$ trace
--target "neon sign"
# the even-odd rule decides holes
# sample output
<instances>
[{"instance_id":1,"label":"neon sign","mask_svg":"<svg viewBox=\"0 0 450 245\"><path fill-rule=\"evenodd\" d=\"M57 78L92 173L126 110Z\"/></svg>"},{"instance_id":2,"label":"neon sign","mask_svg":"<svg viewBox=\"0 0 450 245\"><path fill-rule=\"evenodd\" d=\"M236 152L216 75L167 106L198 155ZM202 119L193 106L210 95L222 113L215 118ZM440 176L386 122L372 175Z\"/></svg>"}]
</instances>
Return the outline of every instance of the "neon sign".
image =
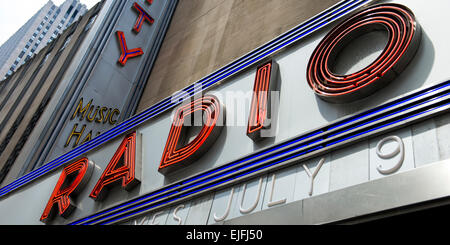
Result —
<instances>
[{"instance_id":1,"label":"neon sign","mask_svg":"<svg viewBox=\"0 0 450 245\"><path fill-rule=\"evenodd\" d=\"M133 30L137 33L139 33L144 23L145 22L149 22L147 23L152 24L154 23L154 19L137 3L136 2L133 4L133 8L139 13L139 16L137 20L135 26L134 24Z\"/></svg>"},{"instance_id":2,"label":"neon sign","mask_svg":"<svg viewBox=\"0 0 450 245\"><path fill-rule=\"evenodd\" d=\"M64 168L60 177L48 202L40 219L42 222L46 222L52 218L55 214L55 206L57 206L59 215L66 218L72 213L76 206L71 199L81 190L91 177L94 168L94 164L86 158L83 158L75 162Z\"/></svg>"},{"instance_id":3,"label":"neon sign","mask_svg":"<svg viewBox=\"0 0 450 245\"><path fill-rule=\"evenodd\" d=\"M121 183L121 186L126 190L130 190L140 183L140 178L138 175L141 170L136 171L136 167L140 168L140 166L136 166L136 133L133 133L125 137L125 138L122 142L101 176L91 193L90 197L97 201L98 200L102 200L106 196L107 188L114 184Z\"/></svg>"},{"instance_id":4,"label":"neon sign","mask_svg":"<svg viewBox=\"0 0 450 245\"><path fill-rule=\"evenodd\" d=\"M136 165L136 132L125 137L91 192L90 197L97 201L104 199L106 197L108 188L116 184L121 183L122 187L128 191L132 189L140 183L140 160ZM40 219L43 222L47 222L55 216L54 208L58 205L59 215L66 218L75 210L76 206L71 198L78 194L83 189L93 173L94 163L85 158L82 158L64 168Z\"/></svg>"},{"instance_id":5,"label":"neon sign","mask_svg":"<svg viewBox=\"0 0 450 245\"><path fill-rule=\"evenodd\" d=\"M163 154L159 169L160 173L165 173L186 165L199 158L215 142L221 131L225 122L223 116L225 108L224 107L215 96L209 95L196 100L181 107L176 111ZM191 120L195 118L195 113L197 113L197 118L201 119L204 121L202 129L195 139L194 139L186 145L179 146L185 137L187 126L183 126L187 120ZM223 117L222 121L219 119Z\"/></svg>"},{"instance_id":6,"label":"neon sign","mask_svg":"<svg viewBox=\"0 0 450 245\"><path fill-rule=\"evenodd\" d=\"M386 85L401 73L414 56L420 43L421 37L421 29L416 21L413 13L407 7L397 4L380 4L365 9L352 16L331 30L321 42L315 50L309 62L307 75L307 79L310 86L318 96L324 100L335 103L340 103L353 101L364 97L371 94ZM389 37L388 44L380 56L371 64L365 68L352 74L344 75L333 74L330 69L339 51L355 38L363 34L374 30L386 30Z\"/></svg>"},{"instance_id":7,"label":"neon sign","mask_svg":"<svg viewBox=\"0 0 450 245\"><path fill-rule=\"evenodd\" d=\"M144 54L143 50L140 47L132 49L128 49L125 35L122 31L118 30L116 33L118 40L120 48L121 54L118 60L118 63L125 67L128 59L140 56ZM136 10L139 15L134 26L133 25L133 30L135 33L139 33L145 21L151 25L155 20L145 11L143 7L141 7L138 3L134 2L133 9ZM151 5L153 2L153 0L146 0L146 3Z\"/></svg>"},{"instance_id":8,"label":"neon sign","mask_svg":"<svg viewBox=\"0 0 450 245\"><path fill-rule=\"evenodd\" d=\"M254 85L253 96L251 103L250 114L248 123L247 134L248 137L255 141L259 141L263 138L261 134L262 129L269 129L271 126L271 124L267 123L267 119L276 117L276 115L271 115L271 92L276 91L277 89L277 82L278 66L275 61L271 61L262 65L257 68L256 76Z\"/></svg>"},{"instance_id":9,"label":"neon sign","mask_svg":"<svg viewBox=\"0 0 450 245\"><path fill-rule=\"evenodd\" d=\"M326 134L326 136L330 136L329 137L317 138L316 137L320 133L317 133L317 135L310 134L312 135L306 135L305 138L307 138L306 143L304 139L296 139L297 142L301 142L301 144L293 145L293 147L298 147L294 149L301 149L305 151L301 154L306 154L315 150L331 146L339 143L346 140L347 138L356 137L359 135L357 134L351 134L346 132L351 130L347 129L343 130L345 129L342 130L338 127L344 127L355 128L359 127L363 128L365 124L374 123L378 123L378 118L376 118L372 117L373 113L371 114L361 116L360 118L367 119L364 116L367 116L368 119L362 123L357 125L352 122L348 121L342 122L338 122L342 124L340 125L334 125L335 129L331 127L332 125L323 130L320 134ZM204 184L193 180L190 182L186 181L186 183L183 183L182 189L173 189L171 190L176 190L180 192L182 194L173 194L174 198L168 198L169 201L173 200L177 200L177 198L180 198L191 195L198 192L201 192L201 188L211 188L216 184L216 180L220 181L224 181L229 179L221 178L214 175L213 171L211 171L211 175L209 176L200 176L204 179L201 180L205 180L211 181ZM243 175L243 168L246 172L247 170L247 169L244 169L243 165L239 166L242 168L240 169L235 168L231 171L233 167L231 165L233 164L230 164L230 168L224 168L228 166L228 165L224 167L221 171L223 171L219 174L229 173L224 171L224 169L229 170L230 175L229 180L234 180L240 178L238 174ZM269 66L262 68L264 65L260 66L262 67L258 67L257 72L257 78L255 79L255 83L256 85L256 80L258 80L258 76L261 81L263 81L268 77L270 77L265 72L269 71ZM173 137L172 140L168 139L166 145L167 148L167 144L174 146L175 151L185 147L179 147L183 141L181 136L177 137ZM255 163L254 164L256 165L249 165L248 170L249 174L251 171L255 171L264 167L268 166L268 168L278 163L274 161L273 161L265 165L257 165L261 162ZM300 155L300 153L296 154L298 155L290 155L286 156L287 161L290 159L296 159L294 158ZM371 132L368 130L376 130L376 127L375 128L365 129L363 131L359 132L357 132L362 134L366 132ZM388 107L384 108L377 108L377 110L382 111L382 109L384 109L389 110L393 108ZM259 109L262 107L257 107L253 105L252 104L252 108L256 108L258 109L254 111L259 111L257 110L264 111ZM109 218L105 218L105 222L112 220L112 217L107 217ZM171 195L172 193L168 190L163 194ZM381 123L376 126L380 127L381 127L389 124L383 124ZM249 160L251 159L245 159L241 161L247 161L249 162L254 160L255 159ZM180 162L176 162L173 166L177 165L179 163L184 161L182 159ZM285 151L287 152L282 152L287 154L291 154L291 151ZM257 102L263 101L265 99L261 97L256 97L262 99ZM281 156L285 156L280 154L281 155L274 155L274 158ZM314 173L312 173L310 177L313 179L314 177ZM252 118L254 119L261 118L263 117L256 117L256 116ZM320 142L320 144L315 144L321 140L325 143ZM160 204L156 200L154 205ZM356 94L352 99L353 99L357 98ZM175 114L181 115L184 113L177 113ZM412 117L414 115L408 115L408 117ZM235 166L242 163L233 163L236 164ZM259 105L263 105L267 103L262 103ZM260 123L259 125L264 125L264 123ZM181 166L186 164L181 164L177 166ZM257 91L265 91L261 89ZM289 142L289 143L296 144L296 143ZM261 73L259 73L259 72L261 68ZM356 121L360 119L354 119ZM199 153L202 150L198 150ZM190 153L192 152L190 151L186 151ZM194 151L195 154L198 151ZM168 199L164 199L165 202ZM334 130L334 132L330 132L333 130ZM262 69L266 69L265 71ZM251 118L249 118L250 122ZM136 207L140 207L142 206L138 206ZM104 221L100 221L98 222L102 222ZM406 115L405 118L407 118ZM276 152L275 149L274 152ZM149 203L151 203L150 200ZM161 203L163 203L162 200ZM116 216L119 217L119 215ZM390 110L389 113L391 112ZM349 125L351 126L346 126ZM182 128L181 131L183 130ZM170 136L170 131L169 134Z\"/></svg>"}]
</instances>

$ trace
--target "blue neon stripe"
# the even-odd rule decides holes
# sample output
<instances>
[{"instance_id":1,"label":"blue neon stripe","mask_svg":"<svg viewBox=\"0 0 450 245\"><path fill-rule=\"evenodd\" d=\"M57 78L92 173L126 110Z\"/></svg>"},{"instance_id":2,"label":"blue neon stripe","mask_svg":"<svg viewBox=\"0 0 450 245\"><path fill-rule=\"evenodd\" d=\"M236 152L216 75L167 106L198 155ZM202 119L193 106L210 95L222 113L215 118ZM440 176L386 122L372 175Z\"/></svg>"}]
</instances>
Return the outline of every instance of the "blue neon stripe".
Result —
<instances>
[{"instance_id":1,"label":"blue neon stripe","mask_svg":"<svg viewBox=\"0 0 450 245\"><path fill-rule=\"evenodd\" d=\"M450 101L449 103L444 104L434 108L414 114L405 118L400 119L383 125L377 127L366 131L364 131L355 135L344 138L335 142L329 143L326 145L327 147L332 145L337 144L346 140L365 134L382 128L395 124L400 122L429 112L446 106L450 105Z\"/></svg>"},{"instance_id":2,"label":"blue neon stripe","mask_svg":"<svg viewBox=\"0 0 450 245\"><path fill-rule=\"evenodd\" d=\"M350 128L344 130L338 131L337 132L333 134L328 136L329 137L333 137L338 135L349 131L354 129L359 128L366 125L380 120L399 113L406 111L413 108L439 99L448 96L450 93L450 92L444 94L426 101L420 103L403 109L386 115L379 118L374 119L369 121Z\"/></svg>"},{"instance_id":3,"label":"blue neon stripe","mask_svg":"<svg viewBox=\"0 0 450 245\"><path fill-rule=\"evenodd\" d=\"M47 172L52 169L56 168L64 164L66 162L58 162L63 160L65 161L69 161L77 156L86 152L92 149L99 144L94 145L91 141L87 143L85 148L74 149L73 154L74 156L64 154L65 158L61 157L56 159L48 164L44 165L47 168L37 169ZM4 188L0 189L0 197L20 186L24 183L35 179L45 174L40 171L34 172L33 170L32 175L24 175L28 177L24 178L20 178L9 185L5 186ZM131 128L126 129L118 132L111 130L106 133L99 136L97 141L102 143L111 139L119 135L120 133L130 129ZM358 1L349 1L349 2L344 4L344 5L333 12L327 12L323 13L309 21L306 22L306 25L315 21L323 16L328 16L333 14L357 2ZM124 123L118 126L124 126L134 122L134 119L138 119L140 117L134 117L126 121L125 120L126 124ZM145 118L146 114L157 108L151 107L139 116L141 116ZM369 1L367 0L362 2L361 2L351 8L347 12ZM171 104L170 104L162 109L166 110L173 107L179 103ZM284 35L279 38L272 41L272 43L278 42L283 39L287 35ZM293 32L298 29L300 30L306 26L304 24L292 31ZM142 122L137 123L139 124L134 124L130 127L135 127L141 124ZM341 13L331 20L335 19L339 16L343 15L345 13ZM104 135L105 138L104 142L100 136ZM169 100L166 99L161 102L165 103ZM210 82L207 86L208 87L212 85ZM106 138L106 136L111 136L110 138ZM160 106L159 102L156 106ZM228 76L232 73L227 73ZM190 88L194 87L191 84ZM143 120L149 120L147 118ZM279 48L286 46L284 45ZM248 55L243 57L250 56ZM323 24L319 26L323 26ZM96 139L94 138L92 141ZM88 143L92 143L92 145ZM220 72L221 70L217 71Z\"/></svg>"},{"instance_id":4,"label":"blue neon stripe","mask_svg":"<svg viewBox=\"0 0 450 245\"><path fill-rule=\"evenodd\" d=\"M100 224L108 224L121 219L140 213L144 212L149 209L177 200L184 197L189 196L204 190L209 189L213 187L233 180L247 175L270 167L275 165L289 160L319 149L324 147L320 146L313 149L303 152L294 155L282 160L268 164L258 168L239 175L231 177L216 183L211 184L191 192L180 195L180 197L175 197L175 198L160 204L157 204L146 208L142 210L139 210L130 214L127 214L124 216L117 217L116 219L106 221ZM92 223L100 220L96 220L90 223ZM106 217L102 219L106 219L108 217Z\"/></svg>"},{"instance_id":5,"label":"blue neon stripe","mask_svg":"<svg viewBox=\"0 0 450 245\"><path fill-rule=\"evenodd\" d=\"M415 116L420 115L429 111L435 110L436 109L442 107L442 106L439 106L439 107L428 110L424 112L421 112L412 116L398 120L392 123L386 124L378 127L374 129L371 129L355 135L351 136L348 137L342 140L338 140L337 142L327 144L327 146L335 144L349 139L360 135L377 129L390 125L394 123L395 123L411 118ZM319 141L317 141L316 142L312 142L307 145L310 145ZM281 161L285 161L289 159L283 159L285 160L281 160ZM450 104L450 103L448 103L444 105L444 106ZM214 179L219 178L217 177L213 178L211 179ZM322 148L322 146L317 146L320 148ZM249 167L250 166L245 166L245 168ZM298 155L294 155L294 157L299 155L297 154ZM234 172L238 171L237 169L236 171L232 171ZM415 105L417 106L421 105L419 104L420 105ZM311 149L310 151L312 151ZM279 153L278 155L280 155ZM253 163L252 165L254 165Z\"/></svg>"},{"instance_id":6,"label":"blue neon stripe","mask_svg":"<svg viewBox=\"0 0 450 245\"><path fill-rule=\"evenodd\" d=\"M323 148L323 146L318 146L314 148L303 152L301 152L287 157L272 163L262 166L258 168L234 177L229 178L218 183L214 183L212 184L182 195L179 198L194 194L200 191L216 186L220 184L225 183L237 178L245 176L254 172L256 172L277 164L282 163L305 154ZM327 144L327 147L344 141L382 128L404 121L435 110L446 106L450 105L450 102L441 105L424 111L419 112L407 117L399 119L395 121L381 125L379 126L362 132L331 143ZM130 216L132 214L126 214L128 215L118 217L112 221L105 222L105 224ZM120 212L109 216L103 217L100 220L107 219L109 217L114 216L124 212ZM134 212L133 215L144 211L140 210L141 211ZM138 207L147 204L138 205ZM135 207L131 207L130 209L137 208ZM99 220L95 220L94 222L99 221ZM161 204L156 206L163 205ZM149 208L144 210L151 209ZM153 208L154 206L150 207Z\"/></svg>"}]
</instances>

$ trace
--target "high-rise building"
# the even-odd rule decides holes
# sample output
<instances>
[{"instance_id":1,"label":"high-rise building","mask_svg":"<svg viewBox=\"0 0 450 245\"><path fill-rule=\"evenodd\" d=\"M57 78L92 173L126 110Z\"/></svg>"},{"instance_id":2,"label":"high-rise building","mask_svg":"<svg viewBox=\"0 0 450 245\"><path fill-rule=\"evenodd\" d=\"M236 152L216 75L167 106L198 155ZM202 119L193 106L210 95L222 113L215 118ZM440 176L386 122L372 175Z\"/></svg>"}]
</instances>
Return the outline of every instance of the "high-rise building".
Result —
<instances>
[{"instance_id":1,"label":"high-rise building","mask_svg":"<svg viewBox=\"0 0 450 245\"><path fill-rule=\"evenodd\" d=\"M59 35L69 26L87 11L86 5L82 4L79 0L67 0L58 7L50 0L29 20L10 38L0 47L0 80L3 80L8 77L33 56L39 52L44 47Z\"/></svg>"}]
</instances>

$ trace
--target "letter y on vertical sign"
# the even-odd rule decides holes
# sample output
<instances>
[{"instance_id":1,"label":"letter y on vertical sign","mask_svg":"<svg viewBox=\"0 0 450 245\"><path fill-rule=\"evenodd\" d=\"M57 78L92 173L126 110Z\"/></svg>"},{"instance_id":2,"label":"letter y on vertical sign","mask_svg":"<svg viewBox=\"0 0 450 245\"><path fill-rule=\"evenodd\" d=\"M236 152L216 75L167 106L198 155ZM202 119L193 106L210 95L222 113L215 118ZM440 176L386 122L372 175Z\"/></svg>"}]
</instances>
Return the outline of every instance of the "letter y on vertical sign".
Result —
<instances>
[{"instance_id":1,"label":"letter y on vertical sign","mask_svg":"<svg viewBox=\"0 0 450 245\"><path fill-rule=\"evenodd\" d=\"M258 67L255 80L248 124L247 135L249 137L254 141L262 140L265 136L261 133L265 130L276 130L271 126L275 126L275 121L278 108L275 108L275 111L272 111L272 102L273 92L279 92L278 87L278 64L274 61L269 61ZM279 99L279 96L275 97Z\"/></svg>"},{"instance_id":2,"label":"letter y on vertical sign","mask_svg":"<svg viewBox=\"0 0 450 245\"><path fill-rule=\"evenodd\" d=\"M128 60L128 59L139 56L143 55L144 53L141 48L129 49L128 49L125 36L123 32L121 31L117 31L116 34L117 34L121 52L121 55L118 61L122 66L125 66Z\"/></svg>"},{"instance_id":3,"label":"letter y on vertical sign","mask_svg":"<svg viewBox=\"0 0 450 245\"><path fill-rule=\"evenodd\" d=\"M59 213L62 217L67 218L73 211L76 207L72 199L76 195L82 190L85 185L89 180L93 172L94 164L86 158L82 158L64 168L49 200L40 219L44 223L48 222L55 214L55 208L57 205Z\"/></svg>"},{"instance_id":4,"label":"letter y on vertical sign","mask_svg":"<svg viewBox=\"0 0 450 245\"><path fill-rule=\"evenodd\" d=\"M128 191L130 190L140 183L141 163L139 158L137 162L135 157L140 155L140 152L136 152L136 132L135 132L125 137L111 160L105 169L102 175L89 196L95 200L102 200L106 195L107 189L116 184L121 184L124 189Z\"/></svg>"}]
</instances>

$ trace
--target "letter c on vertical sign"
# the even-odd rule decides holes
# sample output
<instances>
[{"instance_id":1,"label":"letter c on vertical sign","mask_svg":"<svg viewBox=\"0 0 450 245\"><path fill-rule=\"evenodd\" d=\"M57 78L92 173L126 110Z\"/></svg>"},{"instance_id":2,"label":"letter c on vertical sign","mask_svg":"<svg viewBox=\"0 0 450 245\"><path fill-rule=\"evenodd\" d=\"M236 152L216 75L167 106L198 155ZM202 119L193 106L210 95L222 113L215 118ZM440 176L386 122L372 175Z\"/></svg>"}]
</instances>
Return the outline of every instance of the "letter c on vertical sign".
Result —
<instances>
[{"instance_id":1,"label":"letter c on vertical sign","mask_svg":"<svg viewBox=\"0 0 450 245\"><path fill-rule=\"evenodd\" d=\"M225 124L225 108L214 95L206 95L205 96L192 102L182 106L176 111L160 164L159 171L164 174L179 168L188 164L202 156L216 140L220 134L224 124ZM188 127L184 125L185 121L191 116L192 117L194 113L201 113L203 121L203 126L199 134L190 142L183 146L184 140Z\"/></svg>"},{"instance_id":2,"label":"letter c on vertical sign","mask_svg":"<svg viewBox=\"0 0 450 245\"><path fill-rule=\"evenodd\" d=\"M75 162L64 168L49 200L40 219L44 223L48 222L54 215L55 211L55 203L58 207L59 213L62 217L67 218L72 212L76 207L71 199L73 197L80 191L89 180L93 172L94 164L86 158L83 158Z\"/></svg>"},{"instance_id":3,"label":"letter c on vertical sign","mask_svg":"<svg viewBox=\"0 0 450 245\"><path fill-rule=\"evenodd\" d=\"M278 86L277 82L278 66L275 61L270 61L265 63L257 68L256 76L254 86L247 131L247 136L251 138L254 141L258 141L262 139L262 135L261 134L262 130L266 130L271 128L272 123L268 123L269 119L274 120L276 117L271 110L271 92L276 91Z\"/></svg>"},{"instance_id":4,"label":"letter c on vertical sign","mask_svg":"<svg viewBox=\"0 0 450 245\"><path fill-rule=\"evenodd\" d=\"M140 166L137 166L135 158L136 158L136 132L135 132L127 136L126 136L115 153L113 157L105 169L102 175L96 184L90 195L90 197L97 201L103 199L106 195L107 191L112 185L120 183L124 189L128 191L140 183Z\"/></svg>"}]
</instances>

